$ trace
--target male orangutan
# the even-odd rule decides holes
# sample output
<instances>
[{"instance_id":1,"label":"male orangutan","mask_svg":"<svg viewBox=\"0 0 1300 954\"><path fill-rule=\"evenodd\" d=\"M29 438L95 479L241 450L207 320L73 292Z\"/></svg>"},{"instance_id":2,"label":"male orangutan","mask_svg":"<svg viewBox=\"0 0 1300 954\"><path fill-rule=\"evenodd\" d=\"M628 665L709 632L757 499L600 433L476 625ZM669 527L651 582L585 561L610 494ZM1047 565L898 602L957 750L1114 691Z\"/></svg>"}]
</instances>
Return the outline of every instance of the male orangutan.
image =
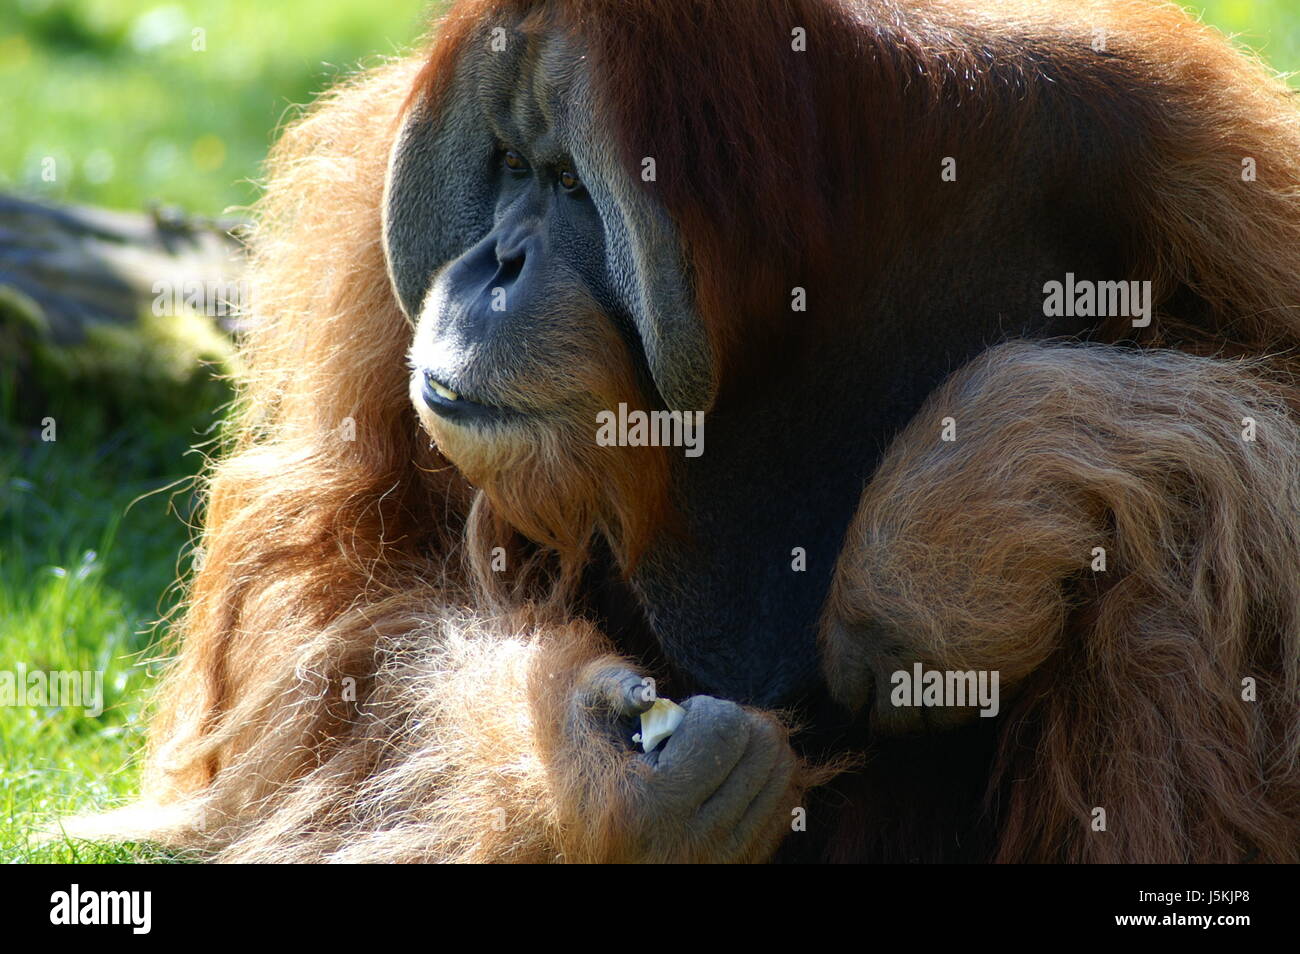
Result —
<instances>
[{"instance_id":1,"label":"male orangutan","mask_svg":"<svg viewBox=\"0 0 1300 954\"><path fill-rule=\"evenodd\" d=\"M199 849L221 860L757 861L761 860L1300 861L1300 221L1300 109L1262 67L1173 6L1139 0L980 3L946 0L466 0L451 7L420 54L365 73L289 127L273 153L254 246L256 289L234 438L211 470L199 569L154 727L143 803L115 829ZM599 415L704 411L702 455L647 441L596 441ZM900 703L900 685L931 672L996 677L996 706ZM647 755L631 736L656 693L686 708L678 730Z\"/></svg>"}]
</instances>

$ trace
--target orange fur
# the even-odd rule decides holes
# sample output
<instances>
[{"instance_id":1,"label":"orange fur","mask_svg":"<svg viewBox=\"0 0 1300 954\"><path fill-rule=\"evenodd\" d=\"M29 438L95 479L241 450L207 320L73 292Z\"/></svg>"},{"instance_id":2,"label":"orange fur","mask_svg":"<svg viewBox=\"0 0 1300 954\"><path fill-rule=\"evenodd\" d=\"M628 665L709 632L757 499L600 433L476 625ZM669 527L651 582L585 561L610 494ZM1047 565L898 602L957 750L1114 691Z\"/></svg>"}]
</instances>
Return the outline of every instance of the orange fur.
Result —
<instances>
[{"instance_id":1,"label":"orange fur","mask_svg":"<svg viewBox=\"0 0 1300 954\"><path fill-rule=\"evenodd\" d=\"M1006 724L986 798L1001 823L1000 860L1091 862L1296 862L1300 855L1300 431L1279 391L1248 365L1167 352L1013 343L988 351L939 390L895 442L867 491L846 543L826 612L823 647L831 685L855 691L874 682L878 724L910 728L889 702L889 674L921 662L928 670L1000 670ZM1107 832L1091 831L1092 808L1107 810ZM937 440L945 416L956 420L956 441ZM1257 441L1242 440L1243 418L1256 421ZM1257 681L1257 701L1243 700L1243 678ZM1094 572L1095 547L1105 548L1106 569Z\"/></svg>"}]
</instances>

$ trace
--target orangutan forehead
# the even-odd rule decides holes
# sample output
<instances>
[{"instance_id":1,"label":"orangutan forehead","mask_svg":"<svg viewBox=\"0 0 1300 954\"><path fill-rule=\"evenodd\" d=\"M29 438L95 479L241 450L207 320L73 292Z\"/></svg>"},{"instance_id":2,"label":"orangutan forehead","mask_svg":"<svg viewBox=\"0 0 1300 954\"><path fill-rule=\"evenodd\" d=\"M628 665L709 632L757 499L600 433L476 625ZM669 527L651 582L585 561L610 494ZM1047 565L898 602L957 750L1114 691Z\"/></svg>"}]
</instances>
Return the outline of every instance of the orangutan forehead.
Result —
<instances>
[{"instance_id":1,"label":"orangutan forehead","mask_svg":"<svg viewBox=\"0 0 1300 954\"><path fill-rule=\"evenodd\" d=\"M585 48L581 40L546 18L532 16L517 22L507 21L488 27L470 48L478 102L488 125L503 143L514 147L533 146L535 162L545 158L535 153L552 140L565 141L574 124L576 110L583 109L589 100L584 62Z\"/></svg>"}]
</instances>

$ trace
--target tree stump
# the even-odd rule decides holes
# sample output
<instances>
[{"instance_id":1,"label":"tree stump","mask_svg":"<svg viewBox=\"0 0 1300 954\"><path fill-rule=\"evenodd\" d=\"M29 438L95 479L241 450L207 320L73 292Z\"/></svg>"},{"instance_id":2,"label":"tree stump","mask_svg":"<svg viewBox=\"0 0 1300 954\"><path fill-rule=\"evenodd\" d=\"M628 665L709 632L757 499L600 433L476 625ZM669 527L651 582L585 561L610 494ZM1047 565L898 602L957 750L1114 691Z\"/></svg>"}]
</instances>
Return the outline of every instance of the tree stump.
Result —
<instances>
[{"instance_id":1,"label":"tree stump","mask_svg":"<svg viewBox=\"0 0 1300 954\"><path fill-rule=\"evenodd\" d=\"M230 354L230 334L237 326L246 295L241 278L243 268L242 221L203 219L160 208L146 213L119 212L84 206L55 206L0 194L0 373L19 389L50 390L92 379L97 387L116 392L121 384L136 392L163 383L185 383L213 362L222 363Z\"/></svg>"}]
</instances>

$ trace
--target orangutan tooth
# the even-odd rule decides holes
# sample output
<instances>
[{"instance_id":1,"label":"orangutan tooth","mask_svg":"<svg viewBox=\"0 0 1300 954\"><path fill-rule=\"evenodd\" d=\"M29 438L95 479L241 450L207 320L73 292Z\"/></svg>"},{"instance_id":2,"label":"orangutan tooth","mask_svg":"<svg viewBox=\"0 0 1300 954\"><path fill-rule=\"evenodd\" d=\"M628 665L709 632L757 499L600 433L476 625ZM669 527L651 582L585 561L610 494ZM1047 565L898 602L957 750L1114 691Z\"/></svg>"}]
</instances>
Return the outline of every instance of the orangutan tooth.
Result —
<instances>
[{"instance_id":1,"label":"orangutan tooth","mask_svg":"<svg viewBox=\"0 0 1300 954\"><path fill-rule=\"evenodd\" d=\"M443 398L454 401L458 399L458 393L450 389L431 379L429 382L436 393Z\"/></svg>"},{"instance_id":2,"label":"orangutan tooth","mask_svg":"<svg viewBox=\"0 0 1300 954\"><path fill-rule=\"evenodd\" d=\"M667 699L658 698L650 708L641 714L641 726L640 741L645 752L650 752L663 740L667 738L678 728L686 714L682 707Z\"/></svg>"}]
</instances>

